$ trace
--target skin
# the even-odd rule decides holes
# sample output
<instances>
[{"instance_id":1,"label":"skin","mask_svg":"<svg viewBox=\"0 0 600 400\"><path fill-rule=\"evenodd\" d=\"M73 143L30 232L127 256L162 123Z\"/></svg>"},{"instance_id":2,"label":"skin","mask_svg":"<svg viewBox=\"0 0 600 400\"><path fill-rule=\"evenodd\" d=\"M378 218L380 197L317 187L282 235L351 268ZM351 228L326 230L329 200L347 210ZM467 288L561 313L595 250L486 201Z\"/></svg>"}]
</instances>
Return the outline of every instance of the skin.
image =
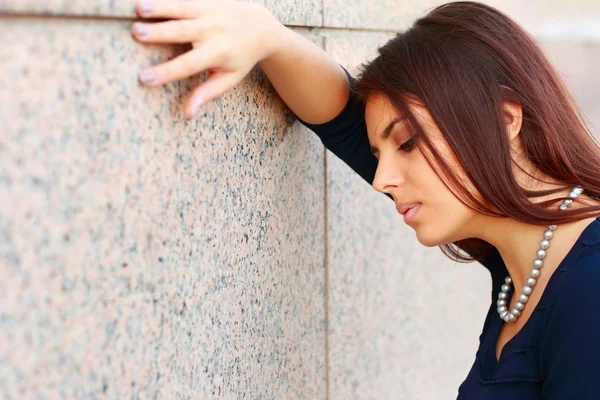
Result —
<instances>
[{"instance_id":1,"label":"skin","mask_svg":"<svg viewBox=\"0 0 600 400\"><path fill-rule=\"evenodd\" d=\"M365 116L368 134L373 153L379 160L373 186L377 191L391 194L397 204L421 203L414 220L408 224L414 229L419 242L428 248L468 238L480 238L497 247L519 294L529 275L535 255L546 227L525 224L510 218L491 217L472 210L462 203L445 185L426 161L421 149L415 146L411 151L397 149L412 136L406 120L395 124L388 138L382 139L381 134L385 128L399 114L384 95L372 95L366 103ZM583 231L596 218L589 218L561 225L557 229L537 283L520 317L515 323L504 324L499 336L496 350L498 359L504 345L517 333L526 322L537 304L552 274L575 243ZM520 135L522 111L518 104L506 102L504 106L508 137L513 155L514 170L518 183L523 187L539 190L564 186L539 172L522 154L522 144ZM427 109L418 105L409 105L432 142L459 175L461 170L441 132ZM478 192L471 183L466 183L469 191L477 196ZM599 204L581 194L579 198L590 204ZM533 179L518 168L516 162L537 179ZM514 306L518 296L513 296L509 309ZM573 207L582 207L574 202ZM465 177L462 182L469 182ZM538 198L542 201L548 198Z\"/></svg>"}]
</instances>

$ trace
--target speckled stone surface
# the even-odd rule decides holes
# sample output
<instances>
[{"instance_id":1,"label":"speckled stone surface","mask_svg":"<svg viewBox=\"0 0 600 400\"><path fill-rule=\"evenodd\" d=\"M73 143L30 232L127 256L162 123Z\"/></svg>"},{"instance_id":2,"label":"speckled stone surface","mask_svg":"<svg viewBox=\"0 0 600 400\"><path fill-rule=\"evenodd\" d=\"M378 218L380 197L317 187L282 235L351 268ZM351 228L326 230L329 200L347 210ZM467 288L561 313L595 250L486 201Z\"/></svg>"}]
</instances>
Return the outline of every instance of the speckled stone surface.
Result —
<instances>
[{"instance_id":1,"label":"speckled stone surface","mask_svg":"<svg viewBox=\"0 0 600 400\"><path fill-rule=\"evenodd\" d=\"M305 26L356 28L398 31L404 30L417 18L436 6L450 1L446 0L298 0L287 1L267 0L239 0L259 3L270 9L281 22L288 25ZM593 0L580 0L567 2L563 0L526 1L520 0L480 0L504 11L536 35L563 38L580 38L600 40L600 30L598 22L600 18L600 2ZM0 13L17 14L60 15L129 18L136 18L134 8L135 0L95 0L91 1L71 0L0 0Z\"/></svg>"},{"instance_id":2,"label":"speckled stone surface","mask_svg":"<svg viewBox=\"0 0 600 400\"><path fill-rule=\"evenodd\" d=\"M417 17L426 13L426 9L431 7L436 4L444 3L444 0L380 0L376 1L368 0L324 0L323 11L323 26L330 27L353 28L380 29L384 30L399 31L405 30Z\"/></svg>"},{"instance_id":3,"label":"speckled stone surface","mask_svg":"<svg viewBox=\"0 0 600 400\"><path fill-rule=\"evenodd\" d=\"M183 101L201 77L150 89L139 86L136 74L148 65L167 60L184 49L140 45L131 38L129 21L0 18L0 274L0 399L82 399L101 398L214 399L323 399L326 391L323 148L316 137L297 125L258 67L234 89L204 107L200 117L190 122L183 117Z\"/></svg>"},{"instance_id":4,"label":"speckled stone surface","mask_svg":"<svg viewBox=\"0 0 600 400\"><path fill-rule=\"evenodd\" d=\"M135 8L136 0L62 0L0 0L0 13L21 14L60 15L106 17L136 18ZM286 24L302 26L320 26L322 22L322 0L296 0L283 2L274 0L240 0L261 4L271 10L278 20Z\"/></svg>"},{"instance_id":5,"label":"speckled stone surface","mask_svg":"<svg viewBox=\"0 0 600 400\"><path fill-rule=\"evenodd\" d=\"M533 1L513 0L484 0L482 1L495 7L509 15L537 37L553 37L563 40L569 40L594 37L600 41L600 2L593 0L576 0L572 1L556 0L537 0Z\"/></svg>"},{"instance_id":6,"label":"speckled stone surface","mask_svg":"<svg viewBox=\"0 0 600 400\"><path fill-rule=\"evenodd\" d=\"M562 0L527 1L519 0L481 0L481 2L491 5L506 13L515 19L529 30L540 35L554 35L557 29L562 30L561 37L578 36L590 30L596 31L595 35L600 41L600 30L597 26L600 19L600 2L593 0L581 0L569 2ZM450 2L446 0L382 0L378 1L366 0L324 0L323 13L323 25L329 27L360 28L400 31L404 30L417 18L426 14L429 10L438 5ZM588 27L584 30L580 28L583 22ZM571 24L571 29L565 26Z\"/></svg>"},{"instance_id":7,"label":"speckled stone surface","mask_svg":"<svg viewBox=\"0 0 600 400\"><path fill-rule=\"evenodd\" d=\"M330 380L330 399L406 399L435 400L456 398L458 387L470 370L478 344L478 338L490 301L491 279L488 271L480 264L455 264L445 257L438 248L427 248L419 244L413 230L405 225L391 200L375 190L334 155L327 153L328 217L328 253ZM357 64L371 58L376 48L387 41L387 36L373 33L331 32L326 39L326 50L352 72Z\"/></svg>"}]
</instances>

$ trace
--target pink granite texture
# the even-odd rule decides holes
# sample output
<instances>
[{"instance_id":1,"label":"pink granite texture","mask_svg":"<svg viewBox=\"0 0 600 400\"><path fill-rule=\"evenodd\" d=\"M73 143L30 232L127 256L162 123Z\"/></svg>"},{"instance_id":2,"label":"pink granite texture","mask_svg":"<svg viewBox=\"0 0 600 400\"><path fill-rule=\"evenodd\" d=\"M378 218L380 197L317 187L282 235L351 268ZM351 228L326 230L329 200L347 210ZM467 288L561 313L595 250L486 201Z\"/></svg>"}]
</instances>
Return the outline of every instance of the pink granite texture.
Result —
<instances>
[{"instance_id":1,"label":"pink granite texture","mask_svg":"<svg viewBox=\"0 0 600 400\"><path fill-rule=\"evenodd\" d=\"M203 108L198 119L187 121L183 114L183 100L203 76L151 89L139 86L136 75L144 68L177 55L183 48L140 45L130 37L130 21L0 18L0 261L0 399L163 398L264 398L324 398L326 390L325 348L324 193L324 150L317 137L296 122L258 67L235 88Z\"/></svg>"},{"instance_id":2,"label":"pink granite texture","mask_svg":"<svg viewBox=\"0 0 600 400\"><path fill-rule=\"evenodd\" d=\"M479 264L457 265L447 260L438 249L423 248L397 214L390 200L373 189L332 154L325 151L318 138L297 122L258 67L233 90L205 106L199 118L188 122L183 115L183 101L202 76L153 89L138 86L137 72L185 51L185 47L141 46L129 34L134 2L0 0L0 281L0 398L103 398L426 399L453 398L471 364L490 297L490 277ZM438 0L368 2L360 0L263 1L285 24L358 29L297 29L320 45L350 70L375 55L376 48ZM600 60L599 40L567 41L546 38L544 42L596 132L600 130L600 109L596 100L600 82L593 68ZM517 2L503 2L505 11L548 34L546 21L571 12L558 2ZM591 15L600 14L595 4L584 4ZM564 34L560 25L550 36ZM543 14L541 25L532 25Z\"/></svg>"},{"instance_id":3,"label":"pink granite texture","mask_svg":"<svg viewBox=\"0 0 600 400\"><path fill-rule=\"evenodd\" d=\"M333 154L327 152L328 226L328 267L330 370L330 399L447 399L456 397L457 389L472 365L483 320L489 306L491 282L488 270L477 264L456 264L445 258L438 248L426 248L417 241L413 230L405 225L391 200L368 185ZM352 72L358 64L373 57L376 49L390 38L389 34L357 32L326 32L325 49Z\"/></svg>"},{"instance_id":4,"label":"pink granite texture","mask_svg":"<svg viewBox=\"0 0 600 400\"><path fill-rule=\"evenodd\" d=\"M323 7L323 25L328 27L374 29L379 30L392 30L397 31L405 29L415 19L423 15L432 8L438 5L451 2L448 0L324 0ZM579 0L575 2L570 2L562 0L527 1L519 0L480 0L480 2L493 6L508 14L528 29L541 35L553 34L562 27L561 38L582 34L582 29L576 27L564 28L564 22L570 22L576 25L583 22L591 27L597 25L597 21L600 16L600 2L593 0Z\"/></svg>"},{"instance_id":5,"label":"pink granite texture","mask_svg":"<svg viewBox=\"0 0 600 400\"><path fill-rule=\"evenodd\" d=\"M136 18L135 8L136 0L6 0L0 0L0 13L15 14L28 14L52 16L77 16L131 18ZM241 0L261 4L268 8L282 22L289 25L306 26L320 26L322 22L322 0L295 0L282 2L275 0Z\"/></svg>"}]
</instances>

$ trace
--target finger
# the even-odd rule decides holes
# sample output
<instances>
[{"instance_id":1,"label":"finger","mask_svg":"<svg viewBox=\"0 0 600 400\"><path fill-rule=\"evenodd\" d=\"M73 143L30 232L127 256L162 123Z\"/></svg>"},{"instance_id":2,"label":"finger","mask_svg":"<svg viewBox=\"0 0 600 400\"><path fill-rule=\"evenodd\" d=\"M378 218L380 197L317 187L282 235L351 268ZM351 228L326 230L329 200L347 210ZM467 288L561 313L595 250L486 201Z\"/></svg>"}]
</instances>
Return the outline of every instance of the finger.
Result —
<instances>
[{"instance_id":1,"label":"finger","mask_svg":"<svg viewBox=\"0 0 600 400\"><path fill-rule=\"evenodd\" d=\"M239 83L244 75L237 72L215 72L197 88L192 93L186 104L185 113L187 118L193 118L198 113L200 106L218 97L227 91L231 89L238 83Z\"/></svg>"},{"instance_id":2,"label":"finger","mask_svg":"<svg viewBox=\"0 0 600 400\"><path fill-rule=\"evenodd\" d=\"M189 77L209 68L214 67L217 61L217 53L214 46L205 45L195 48L168 61L145 70L139 75L140 82L147 86L158 86L172 81L179 80Z\"/></svg>"},{"instance_id":3,"label":"finger","mask_svg":"<svg viewBox=\"0 0 600 400\"><path fill-rule=\"evenodd\" d=\"M186 43L201 40L205 31L205 26L200 19L193 19L189 20L172 20L164 22L152 23L145 23L137 22L132 25L132 35L141 42L148 43Z\"/></svg>"},{"instance_id":4,"label":"finger","mask_svg":"<svg viewBox=\"0 0 600 400\"><path fill-rule=\"evenodd\" d=\"M136 11L139 16L143 18L158 18L177 19L196 18L204 14L209 8L211 1L205 0L196 0L192 1L188 0L137 0L136 5Z\"/></svg>"}]
</instances>

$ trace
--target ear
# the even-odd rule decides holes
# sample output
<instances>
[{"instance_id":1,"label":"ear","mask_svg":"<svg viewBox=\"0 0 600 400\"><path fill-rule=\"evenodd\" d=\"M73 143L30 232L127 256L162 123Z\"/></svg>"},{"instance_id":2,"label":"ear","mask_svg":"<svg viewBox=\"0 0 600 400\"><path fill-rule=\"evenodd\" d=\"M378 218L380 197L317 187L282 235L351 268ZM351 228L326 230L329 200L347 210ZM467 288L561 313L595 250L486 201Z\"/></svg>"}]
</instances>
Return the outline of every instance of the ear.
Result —
<instances>
[{"instance_id":1,"label":"ear","mask_svg":"<svg viewBox=\"0 0 600 400\"><path fill-rule=\"evenodd\" d=\"M505 121L507 128L507 132L509 136L509 141L511 142L517 137L520 132L522 125L522 108L519 103L505 101L503 104L504 116Z\"/></svg>"}]
</instances>

